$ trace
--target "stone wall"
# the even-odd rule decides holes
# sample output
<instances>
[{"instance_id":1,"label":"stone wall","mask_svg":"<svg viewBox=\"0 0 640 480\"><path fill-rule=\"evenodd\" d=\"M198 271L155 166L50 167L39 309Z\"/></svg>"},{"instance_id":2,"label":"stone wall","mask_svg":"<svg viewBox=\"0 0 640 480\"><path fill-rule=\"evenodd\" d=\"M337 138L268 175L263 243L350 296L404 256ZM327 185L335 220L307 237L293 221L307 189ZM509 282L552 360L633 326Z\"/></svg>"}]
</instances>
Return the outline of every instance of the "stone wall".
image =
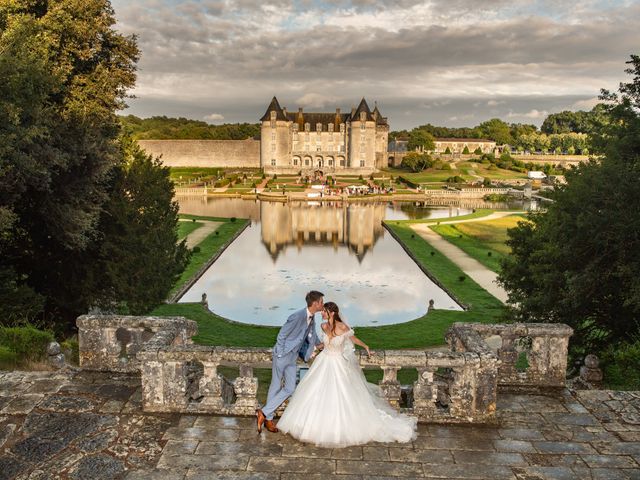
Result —
<instances>
[{"instance_id":1,"label":"stone wall","mask_svg":"<svg viewBox=\"0 0 640 480\"><path fill-rule=\"evenodd\" d=\"M245 140L139 140L138 142L145 151L155 157L161 157L162 164L172 167L221 167L260 168L260 141L251 139Z\"/></svg>"},{"instance_id":2,"label":"stone wall","mask_svg":"<svg viewBox=\"0 0 640 480\"><path fill-rule=\"evenodd\" d=\"M389 350L377 351L375 356L369 357L360 352L360 365L364 368L382 369L383 376L379 385L383 395L391 405L424 421L444 423L468 423L491 422L495 419L498 391L498 386L511 385L530 388L561 387L565 384L568 339L573 331L565 325L530 324L490 325L456 323L445 334L452 351ZM85 316L79 318L81 366L86 369L120 371L139 371L141 375L143 406L149 412L211 413L229 415L252 415L258 406L258 381L253 372L254 368L267 368L271 366L272 350L263 348L238 348L195 345L188 339L198 331L195 323L179 317L166 319L150 317ZM407 389L400 385L396 374L402 368L418 370L418 379ZM233 380L225 378L218 370L222 365L238 367L239 375ZM519 344L529 363L525 372L518 369ZM499 346L492 346L497 338Z\"/></svg>"}]
</instances>

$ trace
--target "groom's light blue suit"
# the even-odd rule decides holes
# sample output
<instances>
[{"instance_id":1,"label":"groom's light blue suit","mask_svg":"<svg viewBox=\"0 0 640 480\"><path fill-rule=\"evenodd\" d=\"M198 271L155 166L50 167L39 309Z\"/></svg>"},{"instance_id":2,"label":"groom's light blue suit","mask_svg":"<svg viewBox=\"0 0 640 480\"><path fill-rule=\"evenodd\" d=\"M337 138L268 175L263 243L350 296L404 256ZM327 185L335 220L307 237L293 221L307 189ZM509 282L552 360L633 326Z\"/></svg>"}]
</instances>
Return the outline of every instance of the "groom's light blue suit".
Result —
<instances>
[{"instance_id":1,"label":"groom's light blue suit","mask_svg":"<svg viewBox=\"0 0 640 480\"><path fill-rule=\"evenodd\" d=\"M266 403L262 410L267 420L272 420L276 409L294 392L296 384L296 361L298 357L307 362L313 352L314 346L320 343L315 328L315 322L312 315L311 321L308 325L308 310L305 308L292 314L279 331L276 343L273 349L272 378Z\"/></svg>"}]
</instances>

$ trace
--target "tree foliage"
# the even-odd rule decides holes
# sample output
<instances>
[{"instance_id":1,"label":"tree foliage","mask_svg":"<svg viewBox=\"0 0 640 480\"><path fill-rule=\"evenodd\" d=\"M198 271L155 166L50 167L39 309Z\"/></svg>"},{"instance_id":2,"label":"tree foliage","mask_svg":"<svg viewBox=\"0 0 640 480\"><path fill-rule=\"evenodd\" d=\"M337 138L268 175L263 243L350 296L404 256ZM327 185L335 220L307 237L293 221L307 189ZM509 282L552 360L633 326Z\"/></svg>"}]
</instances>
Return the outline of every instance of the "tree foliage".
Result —
<instances>
[{"instance_id":1,"label":"tree foliage","mask_svg":"<svg viewBox=\"0 0 640 480\"><path fill-rule=\"evenodd\" d=\"M407 150L414 151L414 150L425 151L431 151L435 149L435 145L433 136L428 132L419 128L417 128L412 130L409 134L409 138L407 146Z\"/></svg>"},{"instance_id":2,"label":"tree foliage","mask_svg":"<svg viewBox=\"0 0 640 480\"><path fill-rule=\"evenodd\" d=\"M603 156L601 161L590 161L566 173L568 184L554 195L555 201L546 212L532 215L530 221L510 230L508 243L514 254L504 262L500 280L508 291L515 319L523 321L562 322L574 327L576 333L573 338L574 351L583 352L587 349L601 350L608 344L622 341L633 331L638 331L640 322L640 197L637 192L640 179L640 57L633 55L627 72L633 76L633 82L621 84L618 95L603 90L602 99L609 102L606 108L607 121L602 122L594 138L594 145Z\"/></svg>"},{"instance_id":3,"label":"tree foliage","mask_svg":"<svg viewBox=\"0 0 640 480\"><path fill-rule=\"evenodd\" d=\"M37 0L32 2L0 2L0 171L0 300L3 312L12 312L3 321L19 321L39 313L58 322L70 324L77 315L106 297L142 306L147 298L157 298L183 260L184 248L175 245L175 207L170 204L172 190L164 171L130 150L126 156L118 141L121 127L115 112L125 107L126 91L134 85L138 53L135 38L122 35L114 29L114 13L108 0ZM156 280L125 254L149 254L145 260L161 279ZM127 292L122 286L131 281L137 282L137 293ZM129 277L133 264L137 267L137 276ZM116 261L126 261L128 265L112 265ZM134 186L143 192L134 196Z\"/></svg>"},{"instance_id":4,"label":"tree foliage","mask_svg":"<svg viewBox=\"0 0 640 480\"><path fill-rule=\"evenodd\" d=\"M428 154L424 153L415 152L411 152L404 156L401 163L401 167L412 171L413 172L419 172L433 166L433 160Z\"/></svg>"},{"instance_id":5,"label":"tree foliage","mask_svg":"<svg viewBox=\"0 0 640 480\"><path fill-rule=\"evenodd\" d=\"M260 137L260 123L251 124L246 123L211 125L206 122L183 118L171 118L164 116L158 116L142 119L133 115L118 117L125 130L129 134L135 139L192 139L215 140L241 140Z\"/></svg>"}]
</instances>

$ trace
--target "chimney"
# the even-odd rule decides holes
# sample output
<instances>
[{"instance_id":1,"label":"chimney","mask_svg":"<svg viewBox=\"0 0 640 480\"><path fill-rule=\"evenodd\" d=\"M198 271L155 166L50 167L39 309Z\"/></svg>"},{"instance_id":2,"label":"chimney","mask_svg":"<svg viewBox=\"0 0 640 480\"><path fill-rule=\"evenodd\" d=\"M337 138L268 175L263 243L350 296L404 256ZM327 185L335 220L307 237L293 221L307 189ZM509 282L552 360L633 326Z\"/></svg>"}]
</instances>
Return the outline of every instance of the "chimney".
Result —
<instances>
[{"instance_id":1,"label":"chimney","mask_svg":"<svg viewBox=\"0 0 640 480\"><path fill-rule=\"evenodd\" d=\"M340 115L341 111L340 108L336 108L336 115Z\"/></svg>"}]
</instances>

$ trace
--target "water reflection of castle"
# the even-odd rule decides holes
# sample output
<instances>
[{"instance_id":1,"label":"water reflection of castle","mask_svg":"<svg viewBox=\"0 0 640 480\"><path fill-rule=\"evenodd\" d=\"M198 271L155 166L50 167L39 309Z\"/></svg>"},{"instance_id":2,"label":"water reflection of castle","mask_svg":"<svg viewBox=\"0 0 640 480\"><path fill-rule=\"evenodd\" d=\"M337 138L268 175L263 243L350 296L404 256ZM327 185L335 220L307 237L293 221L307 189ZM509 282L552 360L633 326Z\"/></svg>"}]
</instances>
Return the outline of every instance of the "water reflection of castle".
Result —
<instances>
[{"instance_id":1,"label":"water reflection of castle","mask_svg":"<svg viewBox=\"0 0 640 480\"><path fill-rule=\"evenodd\" d=\"M320 206L304 202L293 203L260 202L262 241L274 259L289 245L295 245L300 249L303 245L316 244L332 245L336 249L341 245L346 245L361 261L366 253L383 233L382 220L384 219L386 206L382 204L357 204L325 202Z\"/></svg>"}]
</instances>

